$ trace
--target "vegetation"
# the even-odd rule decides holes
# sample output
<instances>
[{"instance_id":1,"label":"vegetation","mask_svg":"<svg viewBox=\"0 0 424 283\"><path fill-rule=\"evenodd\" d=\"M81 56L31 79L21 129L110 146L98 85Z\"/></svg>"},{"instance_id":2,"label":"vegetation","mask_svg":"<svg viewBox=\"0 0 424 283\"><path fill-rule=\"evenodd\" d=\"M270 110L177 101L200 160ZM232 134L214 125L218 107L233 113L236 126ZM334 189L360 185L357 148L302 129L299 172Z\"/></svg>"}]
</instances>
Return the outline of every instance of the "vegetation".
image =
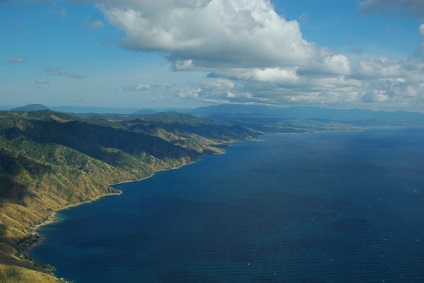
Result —
<instances>
[{"instance_id":1,"label":"vegetation","mask_svg":"<svg viewBox=\"0 0 424 283\"><path fill-rule=\"evenodd\" d=\"M167 113L138 116L136 120L125 114L125 120L116 115L112 120L99 116L88 118L79 118L66 114L45 110L29 112L21 111L0 112L0 282L60 282L51 273L52 269L32 261L28 256L28 251L40 242L40 236L35 233L36 227L46 221L57 210L118 192L110 184L126 181L141 179L151 175L156 171L180 166L194 161L204 154L223 152L221 147L236 140L253 138L258 132L225 122L218 122L175 113Z\"/></svg>"},{"instance_id":2,"label":"vegetation","mask_svg":"<svg viewBox=\"0 0 424 283\"><path fill-rule=\"evenodd\" d=\"M253 138L259 133L282 132L344 131L372 125L423 125L424 115L420 113L399 112L391 113L362 110L325 110L318 108L292 108L286 109L261 106L216 106L196 109L193 113L203 118L174 112L150 114L84 114L72 115L50 111L41 105L32 105L12 111L0 112L0 282L61 282L52 275L52 268L33 261L28 257L28 251L42 240L35 230L41 224L51 222L53 213L57 210L118 192L109 184L146 178L159 170L177 167L194 161L204 154L223 152L223 147L234 141Z\"/></svg>"}]
</instances>

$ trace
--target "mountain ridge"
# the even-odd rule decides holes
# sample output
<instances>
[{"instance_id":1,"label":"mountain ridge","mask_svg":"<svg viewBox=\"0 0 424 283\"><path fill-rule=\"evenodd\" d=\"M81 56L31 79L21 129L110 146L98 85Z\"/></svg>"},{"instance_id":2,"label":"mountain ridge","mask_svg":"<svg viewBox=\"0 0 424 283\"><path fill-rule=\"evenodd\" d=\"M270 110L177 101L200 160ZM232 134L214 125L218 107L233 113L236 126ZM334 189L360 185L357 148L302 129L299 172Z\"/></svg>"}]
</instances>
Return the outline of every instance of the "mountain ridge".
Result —
<instances>
[{"instance_id":1,"label":"mountain ridge","mask_svg":"<svg viewBox=\"0 0 424 283\"><path fill-rule=\"evenodd\" d=\"M13 108L9 111L27 112L36 111L50 110L49 108L44 105L40 104L29 104L24 106Z\"/></svg>"},{"instance_id":2,"label":"mountain ridge","mask_svg":"<svg viewBox=\"0 0 424 283\"><path fill-rule=\"evenodd\" d=\"M156 171L178 167L195 161L203 155L222 152L222 147L238 140L254 138L257 132L237 126L238 133L234 133L234 126L227 123L217 123L191 116L183 116L175 114L158 114L151 118L122 120L90 119L79 118L65 113L59 113L47 110L29 112L13 111L0 112L0 259L0 281L8 279L12 273L18 283L29 273L37 275L31 277L31 282L53 282L57 279L44 273L49 270L27 258L27 250L37 242L38 236L33 233L32 228L46 220L56 210L88 201L110 194L115 194L119 192L110 185L115 183L138 180L150 176Z\"/></svg>"}]
</instances>

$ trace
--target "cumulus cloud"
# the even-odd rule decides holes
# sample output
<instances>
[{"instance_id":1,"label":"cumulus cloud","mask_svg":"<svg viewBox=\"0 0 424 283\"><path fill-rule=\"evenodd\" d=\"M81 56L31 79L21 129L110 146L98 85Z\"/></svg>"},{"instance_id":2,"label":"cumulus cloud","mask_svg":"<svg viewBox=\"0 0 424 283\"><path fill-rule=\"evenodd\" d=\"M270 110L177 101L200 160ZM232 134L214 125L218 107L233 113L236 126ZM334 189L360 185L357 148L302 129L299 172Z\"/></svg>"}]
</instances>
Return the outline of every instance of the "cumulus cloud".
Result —
<instances>
[{"instance_id":1,"label":"cumulus cloud","mask_svg":"<svg viewBox=\"0 0 424 283\"><path fill-rule=\"evenodd\" d=\"M26 61L24 58L14 57L9 57L7 60L7 62L12 63L22 63Z\"/></svg>"},{"instance_id":2,"label":"cumulus cloud","mask_svg":"<svg viewBox=\"0 0 424 283\"><path fill-rule=\"evenodd\" d=\"M393 14L406 13L414 16L420 18L424 18L424 1L420 0L365 0L360 3L359 8L360 13L367 14L365 13L379 12L387 14Z\"/></svg>"},{"instance_id":3,"label":"cumulus cloud","mask_svg":"<svg viewBox=\"0 0 424 283\"><path fill-rule=\"evenodd\" d=\"M178 94L179 98L188 98L217 103L236 103L245 102L281 105L282 104L317 104L339 106L348 104L352 106L360 106L364 104L384 105L391 108L402 107L414 107L418 110L424 99L424 80L421 76L424 72L424 61L411 59L405 60L390 58L371 58L359 62L349 75L327 76L308 76L296 75L294 70L292 80L280 81L273 79L274 75L280 75L277 69L275 74L270 73L265 75L263 80L246 78L244 73L231 72L226 79L212 77L199 84L192 85L190 89L180 90Z\"/></svg>"},{"instance_id":4,"label":"cumulus cloud","mask_svg":"<svg viewBox=\"0 0 424 283\"><path fill-rule=\"evenodd\" d=\"M196 84L195 84L190 88L180 89L177 94L177 97L182 98L196 99L201 100L206 102L217 103L263 103L268 99L260 97L260 95L255 95L246 87L246 83L236 82L232 80L223 78L209 78Z\"/></svg>"},{"instance_id":5,"label":"cumulus cloud","mask_svg":"<svg viewBox=\"0 0 424 283\"><path fill-rule=\"evenodd\" d=\"M424 72L424 61L413 59L404 60L387 58L375 58L370 60L360 62L357 72L357 76L360 77L363 83L363 92L362 101L370 103L384 103L388 105L393 105L415 107L422 105L424 98L424 81L421 74Z\"/></svg>"},{"instance_id":6,"label":"cumulus cloud","mask_svg":"<svg viewBox=\"0 0 424 283\"><path fill-rule=\"evenodd\" d=\"M45 73L50 76L59 76L68 78L79 79L83 79L84 77L84 76L74 73L67 72L63 71L59 68L55 67L48 67L45 69Z\"/></svg>"},{"instance_id":7,"label":"cumulus cloud","mask_svg":"<svg viewBox=\"0 0 424 283\"><path fill-rule=\"evenodd\" d=\"M297 73L297 68L287 68L285 69L276 67L278 68L239 68L219 69L212 71L210 75L212 77L223 77L240 80L249 81L265 82L269 83L282 84L290 84L297 83L300 79Z\"/></svg>"},{"instance_id":8,"label":"cumulus cloud","mask_svg":"<svg viewBox=\"0 0 424 283\"><path fill-rule=\"evenodd\" d=\"M388 96L386 91L384 90L375 90L373 91L367 92L366 94L362 96L362 101L367 103L384 102L388 100Z\"/></svg>"},{"instance_id":9,"label":"cumulus cloud","mask_svg":"<svg viewBox=\"0 0 424 283\"><path fill-rule=\"evenodd\" d=\"M277 104L286 103L323 103L337 105L348 103L355 105L363 103L383 103L389 105L410 105L424 100L423 60L417 59L404 60L389 58L371 58L353 63L347 56L306 40L303 36L298 21L287 21L275 11L270 0L93 0L104 14L108 22L125 33L119 44L129 50L161 52L169 62L173 71L201 71L209 74L206 80L178 90L177 97L184 99L196 99L215 103L236 102ZM404 11L416 17L424 17L424 2L420 0L365 0L360 3L360 13ZM122 87L119 91L165 90L175 86L158 83L154 85L141 85ZM424 24L418 29L424 36Z\"/></svg>"},{"instance_id":10,"label":"cumulus cloud","mask_svg":"<svg viewBox=\"0 0 424 283\"><path fill-rule=\"evenodd\" d=\"M287 21L275 12L271 3L264 0L257 1L239 0L208 0L202 1L184 0L174 1L166 0L150 1L144 0L140 1L126 0L121 1L105 0L99 6L110 23L125 32L125 36L120 43L125 47L134 50L164 52L174 65L175 70L200 70L213 71L219 68L285 68L292 67L309 68L312 64L316 71L346 72L346 66L347 58L340 54L335 54L328 49L322 48L305 40L302 36L298 22L294 21ZM335 56L344 57L344 60L336 60Z\"/></svg>"},{"instance_id":11,"label":"cumulus cloud","mask_svg":"<svg viewBox=\"0 0 424 283\"><path fill-rule=\"evenodd\" d=\"M139 84L130 86L126 86L118 88L117 90L121 92L137 92L142 91L161 90L167 90L172 88L175 87L175 84L171 83L162 82L158 82L153 85L147 84Z\"/></svg>"},{"instance_id":12,"label":"cumulus cloud","mask_svg":"<svg viewBox=\"0 0 424 283\"><path fill-rule=\"evenodd\" d=\"M195 99L199 98L199 93L203 92L201 88L190 88L188 89L182 89L178 90L177 96L181 98L186 98Z\"/></svg>"},{"instance_id":13,"label":"cumulus cloud","mask_svg":"<svg viewBox=\"0 0 424 283\"><path fill-rule=\"evenodd\" d=\"M152 86L148 84L137 84L139 85L131 86L127 86L118 88L117 90L121 92L134 92L143 91L152 90Z\"/></svg>"},{"instance_id":14,"label":"cumulus cloud","mask_svg":"<svg viewBox=\"0 0 424 283\"><path fill-rule=\"evenodd\" d=\"M372 58L365 60L359 61L358 74L370 78L370 77L377 78L392 78L397 77L406 71L406 69L402 60L394 58L386 58Z\"/></svg>"}]
</instances>

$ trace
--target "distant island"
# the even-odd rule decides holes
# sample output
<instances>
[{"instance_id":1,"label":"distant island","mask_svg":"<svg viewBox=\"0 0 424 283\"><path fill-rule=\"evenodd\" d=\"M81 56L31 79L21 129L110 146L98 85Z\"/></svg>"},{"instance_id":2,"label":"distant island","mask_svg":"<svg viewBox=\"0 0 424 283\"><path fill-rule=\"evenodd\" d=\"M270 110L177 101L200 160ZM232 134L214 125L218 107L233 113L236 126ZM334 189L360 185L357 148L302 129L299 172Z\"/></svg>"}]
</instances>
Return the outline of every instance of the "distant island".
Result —
<instances>
[{"instance_id":1,"label":"distant island","mask_svg":"<svg viewBox=\"0 0 424 283\"><path fill-rule=\"evenodd\" d=\"M36 104L0 112L0 281L15 282L57 282L50 267L33 261L28 255L28 251L42 241L35 230L40 225L50 222L55 211L112 194L120 193L111 184L142 179L150 176L156 172L185 165L197 160L203 155L223 152L225 146L237 141L253 139L263 134L326 131L349 131L371 126L393 126L424 125L424 114L407 112L380 112L365 110L324 109L315 107L283 108L259 106L222 105L195 109L182 113L172 112L140 111L128 114L104 113L71 113L56 112L43 105Z\"/></svg>"}]
</instances>

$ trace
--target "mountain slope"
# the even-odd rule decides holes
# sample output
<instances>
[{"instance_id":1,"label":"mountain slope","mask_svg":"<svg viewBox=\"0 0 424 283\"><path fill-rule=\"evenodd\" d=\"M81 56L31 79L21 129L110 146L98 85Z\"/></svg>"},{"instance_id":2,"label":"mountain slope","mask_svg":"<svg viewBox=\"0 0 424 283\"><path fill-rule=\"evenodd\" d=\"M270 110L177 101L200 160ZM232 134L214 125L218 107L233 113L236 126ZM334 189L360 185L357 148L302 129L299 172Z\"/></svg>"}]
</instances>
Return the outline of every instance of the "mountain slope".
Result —
<instances>
[{"instance_id":1,"label":"mountain slope","mask_svg":"<svg viewBox=\"0 0 424 283\"><path fill-rule=\"evenodd\" d=\"M15 274L16 278L35 273L44 279L37 282L47 282L43 271L49 270L27 259L26 254L29 248L38 242L38 237L33 230L36 225L43 222L56 210L100 197L112 193L119 193L110 184L144 178L152 175L155 171L177 167L195 161L203 154L222 151L221 147L236 140L252 138L256 133L244 128L225 123L219 123L190 116L182 116L174 114L157 114L133 120L106 120L99 117L92 119L80 119L70 115L48 111L34 112L0 112L0 282L8 274Z\"/></svg>"}]
</instances>

